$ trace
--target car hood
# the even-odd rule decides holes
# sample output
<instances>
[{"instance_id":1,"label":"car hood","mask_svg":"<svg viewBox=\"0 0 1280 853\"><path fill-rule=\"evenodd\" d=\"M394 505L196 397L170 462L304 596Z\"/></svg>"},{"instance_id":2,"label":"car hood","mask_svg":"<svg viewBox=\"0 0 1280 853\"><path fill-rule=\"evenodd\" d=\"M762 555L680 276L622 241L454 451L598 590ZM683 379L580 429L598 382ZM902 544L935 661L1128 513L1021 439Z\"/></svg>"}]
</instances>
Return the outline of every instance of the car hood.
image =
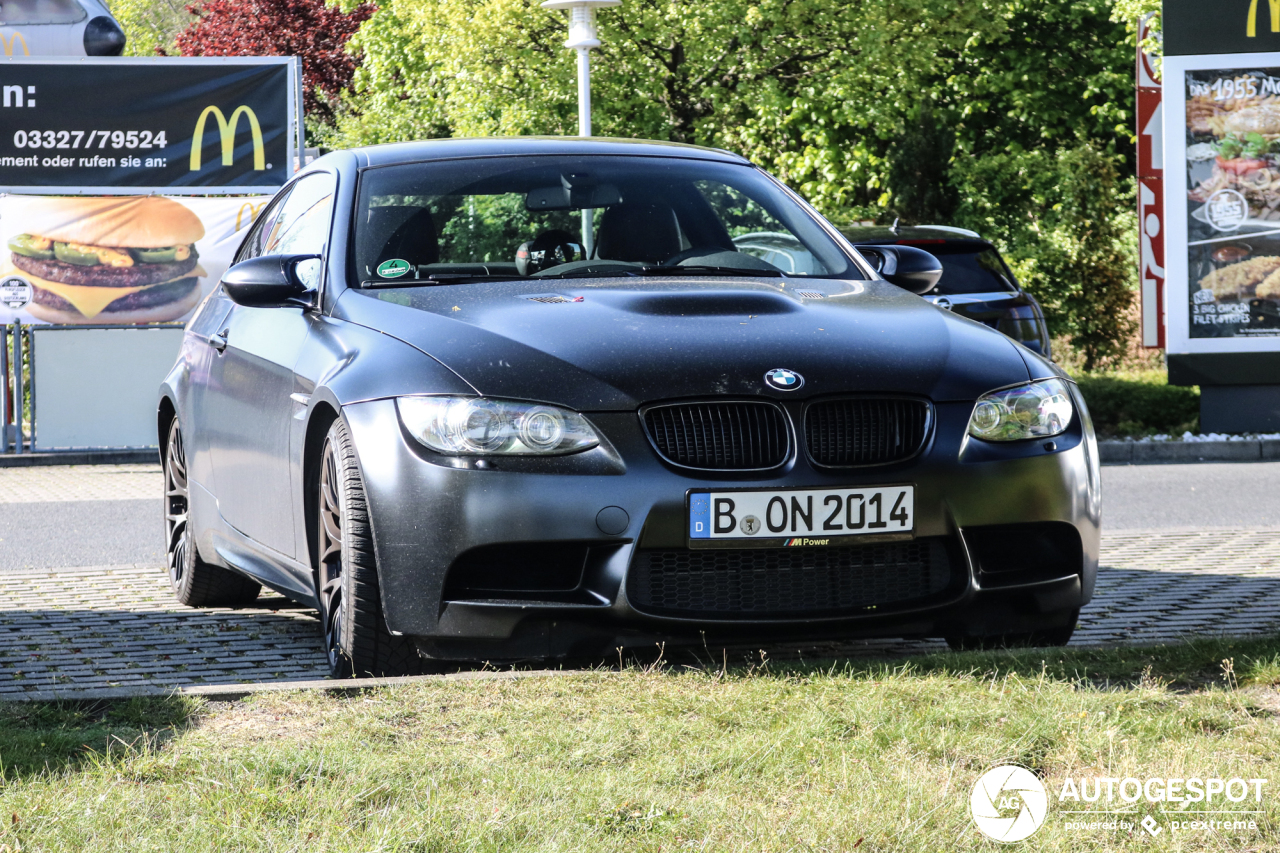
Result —
<instances>
[{"instance_id":1,"label":"car hood","mask_svg":"<svg viewBox=\"0 0 1280 853\"><path fill-rule=\"evenodd\" d=\"M685 279L591 279L471 283L458 285L347 290L335 306L335 317L373 328L418 348L451 369L482 395L558 403L583 411L629 411L646 402L673 398L718 396L762 396L782 399L854 392L885 392L925 396L937 402L973 399L990 390L1028 380L1028 369L1014 344L998 332L935 307L919 297L883 281L695 278ZM764 373L777 367L795 371L805 379L799 391L778 391L764 384Z\"/></svg>"}]
</instances>

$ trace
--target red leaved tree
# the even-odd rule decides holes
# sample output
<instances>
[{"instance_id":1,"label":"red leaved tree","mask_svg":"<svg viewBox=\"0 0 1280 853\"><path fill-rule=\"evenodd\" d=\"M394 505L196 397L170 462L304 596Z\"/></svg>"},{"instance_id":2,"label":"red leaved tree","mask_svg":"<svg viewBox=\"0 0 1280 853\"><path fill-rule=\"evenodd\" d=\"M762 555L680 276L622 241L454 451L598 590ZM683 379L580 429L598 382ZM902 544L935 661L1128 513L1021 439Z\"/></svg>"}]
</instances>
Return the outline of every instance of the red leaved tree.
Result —
<instances>
[{"instance_id":1,"label":"red leaved tree","mask_svg":"<svg viewBox=\"0 0 1280 853\"><path fill-rule=\"evenodd\" d=\"M176 36L175 43L182 56L238 56L295 55L301 57L304 82L304 107L308 115L328 124L334 119L332 107L317 95L317 90L332 98L338 96L350 86L359 57L346 52L345 46L360 25L376 11L376 5L366 1L347 14L321 0L208 0L188 8L199 19Z\"/></svg>"}]
</instances>

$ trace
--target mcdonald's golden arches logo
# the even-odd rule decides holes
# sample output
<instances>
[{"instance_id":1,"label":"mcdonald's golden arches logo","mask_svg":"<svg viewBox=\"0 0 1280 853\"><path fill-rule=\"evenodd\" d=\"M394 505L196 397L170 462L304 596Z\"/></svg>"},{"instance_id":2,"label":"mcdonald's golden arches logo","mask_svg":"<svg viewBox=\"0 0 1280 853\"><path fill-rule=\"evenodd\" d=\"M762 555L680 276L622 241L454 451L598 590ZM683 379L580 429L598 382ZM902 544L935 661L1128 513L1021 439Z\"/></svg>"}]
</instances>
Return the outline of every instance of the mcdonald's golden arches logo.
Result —
<instances>
[{"instance_id":1,"label":"mcdonald's golden arches logo","mask_svg":"<svg viewBox=\"0 0 1280 853\"><path fill-rule=\"evenodd\" d=\"M1258 0L1251 0L1246 33L1247 37L1252 38L1257 37L1257 24ZM1270 11L1270 32L1275 33L1280 33L1280 0L1268 0Z\"/></svg>"},{"instance_id":2,"label":"mcdonald's golden arches logo","mask_svg":"<svg viewBox=\"0 0 1280 853\"><path fill-rule=\"evenodd\" d=\"M14 31L11 36L7 36L2 32L0 32L0 42L3 46L5 56L10 57L14 55L13 51L20 40L24 56L30 56L29 48L26 40L21 32Z\"/></svg>"},{"instance_id":3,"label":"mcdonald's golden arches logo","mask_svg":"<svg viewBox=\"0 0 1280 853\"><path fill-rule=\"evenodd\" d=\"M199 171L201 167L205 128L208 117L212 115L217 120L223 166L233 166L234 145L235 135L239 120L242 115L247 118L252 136L253 148L253 168L260 171L266 169L264 147L260 125L255 113L250 107L242 105L234 109L229 122L218 106L207 106L200 115L195 126L190 153L190 171Z\"/></svg>"},{"instance_id":4,"label":"mcdonald's golden arches logo","mask_svg":"<svg viewBox=\"0 0 1280 853\"><path fill-rule=\"evenodd\" d=\"M235 233L247 226L252 224L267 202L265 200L256 204L249 202L242 204L237 213L235 223ZM243 218L247 212L248 216L247 220Z\"/></svg>"}]
</instances>

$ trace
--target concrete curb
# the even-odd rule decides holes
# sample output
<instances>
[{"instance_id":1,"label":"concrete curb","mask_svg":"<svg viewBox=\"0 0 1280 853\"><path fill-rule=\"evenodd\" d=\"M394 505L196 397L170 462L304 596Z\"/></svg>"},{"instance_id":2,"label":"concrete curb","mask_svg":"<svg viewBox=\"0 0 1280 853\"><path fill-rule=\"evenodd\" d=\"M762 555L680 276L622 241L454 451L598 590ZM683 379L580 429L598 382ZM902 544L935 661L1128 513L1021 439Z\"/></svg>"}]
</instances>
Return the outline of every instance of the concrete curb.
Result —
<instances>
[{"instance_id":1,"label":"concrete curb","mask_svg":"<svg viewBox=\"0 0 1280 853\"><path fill-rule=\"evenodd\" d=\"M0 454L0 468L70 465L159 464L159 452L155 448L141 450L97 451L62 451Z\"/></svg>"},{"instance_id":2,"label":"concrete curb","mask_svg":"<svg viewBox=\"0 0 1280 853\"><path fill-rule=\"evenodd\" d=\"M1255 440L1190 442L1176 441L1146 442L1122 441L1099 441L1099 460L1105 465L1265 461L1280 460L1280 439Z\"/></svg>"},{"instance_id":3,"label":"concrete curb","mask_svg":"<svg viewBox=\"0 0 1280 853\"><path fill-rule=\"evenodd\" d=\"M0 702L64 701L75 702L131 699L140 697L187 696L214 701L235 701L262 694L304 690L346 695L387 687L455 681L509 681L529 678L558 677L588 674L617 674L608 670L529 670L525 671L467 671L448 674L339 680L308 680L229 684L205 684L173 688L153 687L145 685L111 688L33 691L29 693L0 697Z\"/></svg>"}]
</instances>

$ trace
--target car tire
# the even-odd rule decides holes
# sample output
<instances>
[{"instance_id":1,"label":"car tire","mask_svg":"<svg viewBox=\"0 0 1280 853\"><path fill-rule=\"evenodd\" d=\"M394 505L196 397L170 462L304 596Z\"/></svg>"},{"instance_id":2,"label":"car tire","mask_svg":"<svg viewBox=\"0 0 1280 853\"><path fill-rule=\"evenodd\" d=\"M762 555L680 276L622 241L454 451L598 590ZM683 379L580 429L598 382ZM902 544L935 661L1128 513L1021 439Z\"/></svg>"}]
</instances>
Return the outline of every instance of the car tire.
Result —
<instances>
[{"instance_id":1,"label":"car tire","mask_svg":"<svg viewBox=\"0 0 1280 853\"><path fill-rule=\"evenodd\" d=\"M1062 647L1068 644L1074 632L1079 616L1079 609L1063 613L1056 619L1049 617L1044 621L1060 623L1055 627L1045 628L1027 632L1017 632L995 635L949 635L944 640L952 650L959 651L1045 647Z\"/></svg>"},{"instance_id":2,"label":"car tire","mask_svg":"<svg viewBox=\"0 0 1280 853\"><path fill-rule=\"evenodd\" d=\"M190 524L190 489L185 456L185 448L179 423L175 416L169 427L163 463L164 483L164 517L166 536L166 563L171 586L178 601L191 607L244 606L257 600L262 586L240 574L205 562L200 558L197 545Z\"/></svg>"},{"instance_id":3,"label":"car tire","mask_svg":"<svg viewBox=\"0 0 1280 853\"><path fill-rule=\"evenodd\" d=\"M330 669L334 677L409 675L421 671L417 653L410 638L389 633L381 608L380 588L369 513L358 462L346 424L339 418L330 426L322 448L317 486L317 590L324 641Z\"/></svg>"}]
</instances>

